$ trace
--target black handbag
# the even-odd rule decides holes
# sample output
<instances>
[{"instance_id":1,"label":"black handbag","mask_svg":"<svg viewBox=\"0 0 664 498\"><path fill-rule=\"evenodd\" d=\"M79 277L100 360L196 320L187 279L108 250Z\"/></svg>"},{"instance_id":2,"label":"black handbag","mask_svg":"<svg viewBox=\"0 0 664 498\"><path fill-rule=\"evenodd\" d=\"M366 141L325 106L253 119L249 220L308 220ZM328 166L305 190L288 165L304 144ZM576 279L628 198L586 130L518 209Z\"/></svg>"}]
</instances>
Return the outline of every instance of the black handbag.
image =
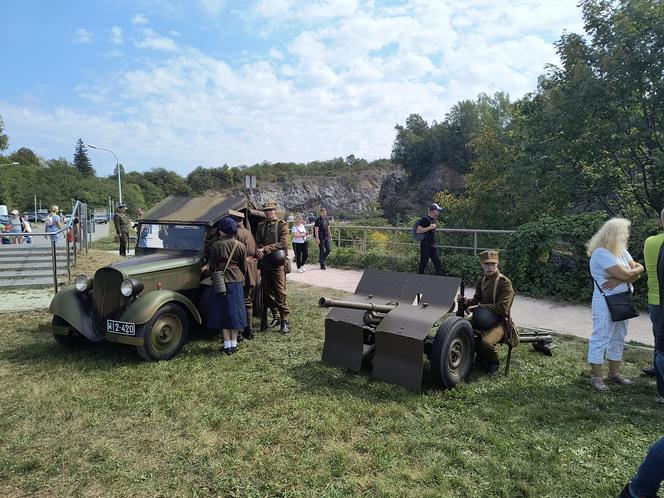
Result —
<instances>
[{"instance_id":1,"label":"black handbag","mask_svg":"<svg viewBox=\"0 0 664 498\"><path fill-rule=\"evenodd\" d=\"M627 291L615 294L607 295L605 294L595 280L592 279L605 300L611 316L612 321L616 322L633 318L639 316L632 299L632 295L631 291Z\"/></svg>"}]
</instances>

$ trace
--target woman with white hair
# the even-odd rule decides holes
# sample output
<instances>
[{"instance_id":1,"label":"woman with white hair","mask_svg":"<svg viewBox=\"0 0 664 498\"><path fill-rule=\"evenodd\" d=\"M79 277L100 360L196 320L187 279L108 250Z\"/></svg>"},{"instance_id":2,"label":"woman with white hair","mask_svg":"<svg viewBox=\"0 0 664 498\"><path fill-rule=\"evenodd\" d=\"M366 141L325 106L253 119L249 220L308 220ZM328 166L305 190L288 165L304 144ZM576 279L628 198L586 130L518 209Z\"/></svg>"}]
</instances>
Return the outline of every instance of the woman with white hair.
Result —
<instances>
[{"instance_id":1,"label":"woman with white hair","mask_svg":"<svg viewBox=\"0 0 664 498\"><path fill-rule=\"evenodd\" d=\"M604 382L602 370L604 358L609 361L608 379L621 385L628 385L633 383L619 373L627 330L627 320L613 322L603 294L610 295L633 290L631 283L637 279L644 270L642 265L634 261L627 250L630 222L622 218L612 218L606 222L587 244L587 253L590 258L590 272L595 282L592 303L592 318L593 328L588 347L588 360L592 372L591 385L601 392L609 389Z\"/></svg>"}]
</instances>

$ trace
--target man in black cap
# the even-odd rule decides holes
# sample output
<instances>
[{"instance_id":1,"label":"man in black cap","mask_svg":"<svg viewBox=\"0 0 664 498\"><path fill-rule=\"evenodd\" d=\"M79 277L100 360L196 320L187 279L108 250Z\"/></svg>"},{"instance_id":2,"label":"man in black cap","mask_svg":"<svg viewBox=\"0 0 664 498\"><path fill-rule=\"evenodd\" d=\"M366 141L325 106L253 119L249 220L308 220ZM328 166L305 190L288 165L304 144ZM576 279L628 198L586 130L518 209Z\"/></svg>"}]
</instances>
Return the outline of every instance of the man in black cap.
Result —
<instances>
[{"instance_id":1,"label":"man in black cap","mask_svg":"<svg viewBox=\"0 0 664 498\"><path fill-rule=\"evenodd\" d=\"M127 257L127 247L129 236L128 232L130 221L126 213L126 205L121 203L117 206L117 210L113 219L116 233L119 239L120 246L119 247L119 252L120 256Z\"/></svg>"},{"instance_id":2,"label":"man in black cap","mask_svg":"<svg viewBox=\"0 0 664 498\"><path fill-rule=\"evenodd\" d=\"M421 218L416 227L417 234L424 235L420 243L420 261L418 273L424 275L429 259L433 262L436 275L442 275L442 269L441 262L437 253L435 233L438 224L436 223L439 213L442 209L438 204L434 203L429 206L427 215Z\"/></svg>"}]
</instances>

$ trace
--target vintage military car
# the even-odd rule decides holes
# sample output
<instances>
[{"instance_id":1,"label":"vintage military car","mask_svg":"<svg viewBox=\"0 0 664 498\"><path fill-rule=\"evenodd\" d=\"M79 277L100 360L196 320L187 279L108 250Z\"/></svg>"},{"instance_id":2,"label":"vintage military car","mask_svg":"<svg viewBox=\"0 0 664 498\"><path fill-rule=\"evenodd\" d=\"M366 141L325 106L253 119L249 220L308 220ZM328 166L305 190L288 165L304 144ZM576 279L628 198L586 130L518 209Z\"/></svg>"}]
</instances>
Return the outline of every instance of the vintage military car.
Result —
<instances>
[{"instance_id":1,"label":"vintage military car","mask_svg":"<svg viewBox=\"0 0 664 498\"><path fill-rule=\"evenodd\" d=\"M168 360L178 353L187 339L190 327L203 324L201 297L206 286L202 280L201 270L203 263L205 239L211 226L234 210L245 214L245 225L254 232L263 215L250 201L240 198L192 197L169 197L159 203L138 220L135 257L97 270L93 277L79 275L72 286L65 287L51 300L50 311L54 316L50 325L42 325L40 329L53 333L56 341L66 347L79 347L104 340L135 346L140 356L147 361Z\"/></svg>"}]
</instances>

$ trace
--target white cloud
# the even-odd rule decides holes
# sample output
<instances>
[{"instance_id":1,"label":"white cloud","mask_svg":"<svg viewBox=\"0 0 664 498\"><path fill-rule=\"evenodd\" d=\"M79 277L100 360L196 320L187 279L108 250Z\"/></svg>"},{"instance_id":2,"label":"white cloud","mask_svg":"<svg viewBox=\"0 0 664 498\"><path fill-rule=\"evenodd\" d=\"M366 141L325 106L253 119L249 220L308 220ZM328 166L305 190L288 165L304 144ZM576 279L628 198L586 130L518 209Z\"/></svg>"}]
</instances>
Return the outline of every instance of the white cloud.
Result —
<instances>
[{"instance_id":1,"label":"white cloud","mask_svg":"<svg viewBox=\"0 0 664 498\"><path fill-rule=\"evenodd\" d=\"M145 25L149 24L149 20L146 16L142 15L144 14L136 13L133 17L131 21L132 24L137 25Z\"/></svg>"},{"instance_id":2,"label":"white cloud","mask_svg":"<svg viewBox=\"0 0 664 498\"><path fill-rule=\"evenodd\" d=\"M150 29L145 29L144 32L145 36L143 40L135 43L138 48L146 48L164 51L173 51L177 50L177 45L173 39L162 36Z\"/></svg>"},{"instance_id":3,"label":"white cloud","mask_svg":"<svg viewBox=\"0 0 664 498\"><path fill-rule=\"evenodd\" d=\"M215 15L219 14L225 5L225 0L198 0L198 2L206 13L210 14Z\"/></svg>"},{"instance_id":4,"label":"white cloud","mask_svg":"<svg viewBox=\"0 0 664 498\"><path fill-rule=\"evenodd\" d=\"M73 38L73 42L85 44L92 42L93 36L90 32L83 28L79 28L76 32Z\"/></svg>"},{"instance_id":5,"label":"white cloud","mask_svg":"<svg viewBox=\"0 0 664 498\"><path fill-rule=\"evenodd\" d=\"M534 89L545 65L558 60L551 42L559 37L564 29L579 31L580 16L574 0L515 0L509 4L487 0L413 0L386 7L370 1L361 4L354 0L259 0L244 19L247 32L264 33L269 51L234 58L222 51L213 56L187 45L186 35L175 40L145 28L136 46L165 52L161 54L141 52L140 64L120 73L100 75L99 81L76 88L83 101L95 103L88 111L46 107L36 102L23 107L0 102L6 124L12 122L12 145L26 137L39 135L48 150L59 151L60 143L67 143L67 156L72 152L71 136L102 141L115 151L128 168L140 170L161 165L185 174L198 165L247 164L263 161L308 161L352 154L370 159L389 156L394 136L394 123L403 123L409 114L418 113L428 120L442 120L452 105L463 99L475 99L479 92L505 91L515 99ZM136 14L133 24L148 24L146 16ZM51 158L62 154L37 150ZM222 8L224 2L213 2L210 8Z\"/></svg>"},{"instance_id":6,"label":"white cloud","mask_svg":"<svg viewBox=\"0 0 664 498\"><path fill-rule=\"evenodd\" d=\"M117 26L113 26L111 29L111 42L114 44L118 45L122 45L124 42L123 37L123 33L121 28Z\"/></svg>"}]
</instances>

